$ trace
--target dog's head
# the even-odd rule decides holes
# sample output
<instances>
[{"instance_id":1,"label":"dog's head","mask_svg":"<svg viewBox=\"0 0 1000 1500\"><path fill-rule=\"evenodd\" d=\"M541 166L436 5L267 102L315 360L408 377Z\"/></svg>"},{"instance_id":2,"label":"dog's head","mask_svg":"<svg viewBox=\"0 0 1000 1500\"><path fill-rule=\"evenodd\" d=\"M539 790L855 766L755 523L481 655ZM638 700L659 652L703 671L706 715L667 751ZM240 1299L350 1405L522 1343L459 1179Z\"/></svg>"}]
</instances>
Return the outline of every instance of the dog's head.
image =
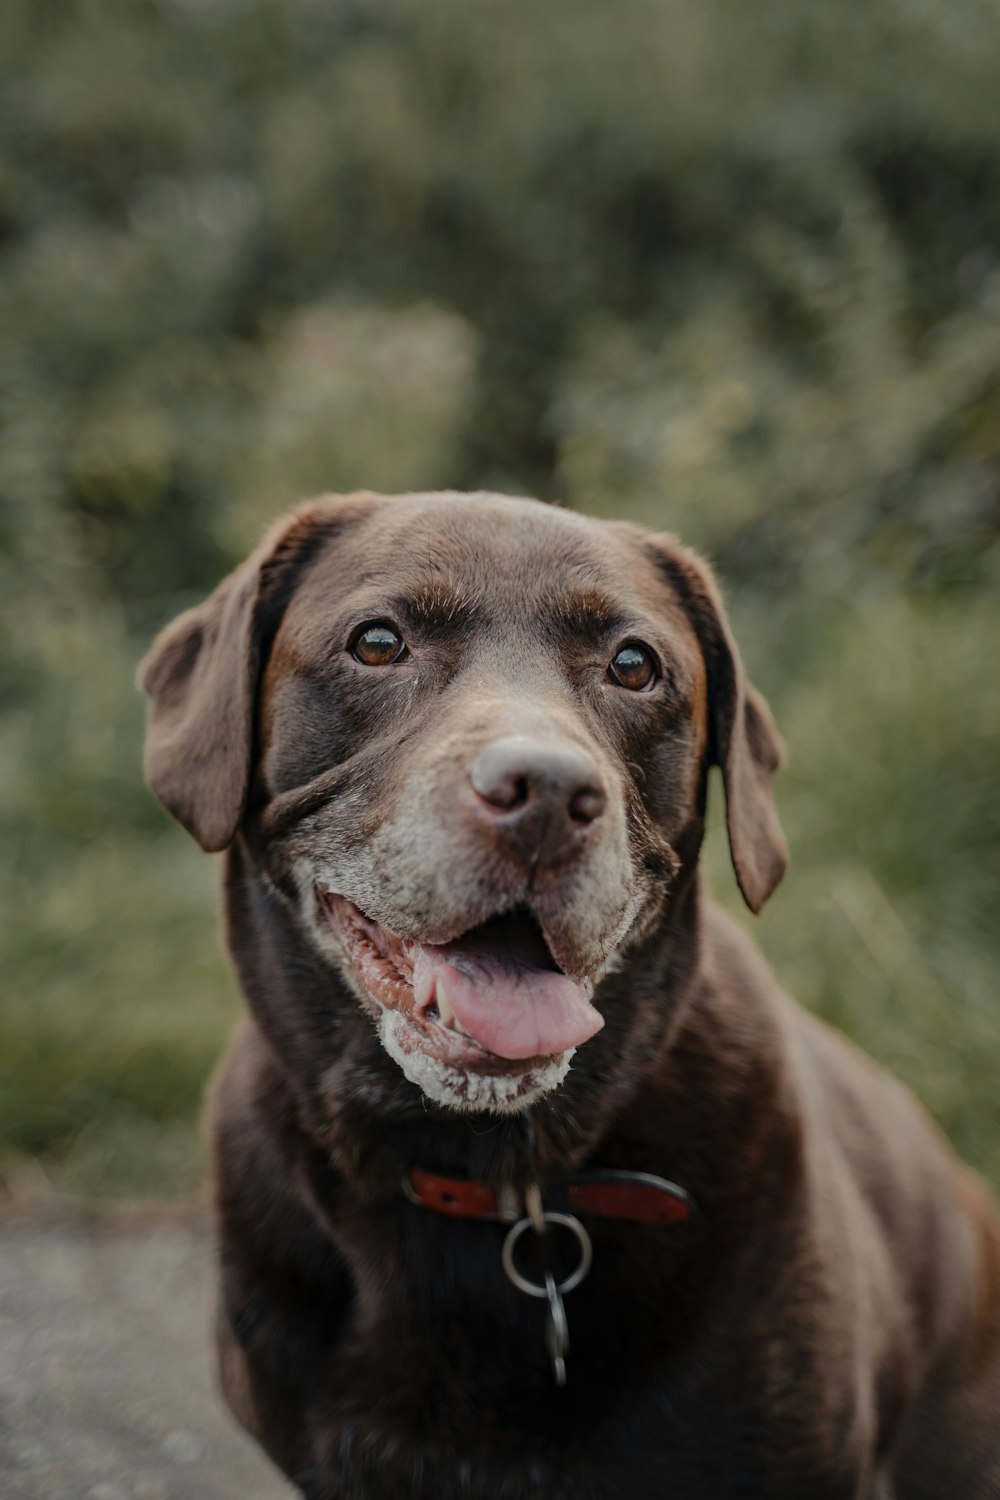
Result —
<instances>
[{"instance_id":1,"label":"dog's head","mask_svg":"<svg viewBox=\"0 0 1000 1500\"><path fill-rule=\"evenodd\" d=\"M690 881L701 842L707 769L721 766L733 863L745 900L756 912L783 874L786 854L768 790L780 751L764 704L746 683L713 581L704 564L672 539L513 498L443 494L393 498L361 495L319 500L296 511L206 602L169 625L156 642L140 674L151 705L146 765L151 788L206 850L221 850L240 836L252 865L291 916L313 958L343 980L406 1076L437 1103L468 1110L519 1111L562 1081L575 1048L601 1056L612 974L663 927ZM618 1053L657 1034L648 1017L618 1012L610 1029Z\"/></svg>"}]
</instances>

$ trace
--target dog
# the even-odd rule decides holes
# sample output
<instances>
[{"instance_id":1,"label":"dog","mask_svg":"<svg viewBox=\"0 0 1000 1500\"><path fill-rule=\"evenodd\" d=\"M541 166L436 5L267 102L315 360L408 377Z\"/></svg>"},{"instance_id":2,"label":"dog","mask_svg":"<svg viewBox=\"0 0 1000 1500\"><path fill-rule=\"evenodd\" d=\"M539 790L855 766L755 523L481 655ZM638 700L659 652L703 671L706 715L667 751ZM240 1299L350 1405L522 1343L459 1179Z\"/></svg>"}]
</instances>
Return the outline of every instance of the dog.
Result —
<instances>
[{"instance_id":1,"label":"dog","mask_svg":"<svg viewBox=\"0 0 1000 1500\"><path fill-rule=\"evenodd\" d=\"M756 913L784 874L787 853L770 792L781 749L765 703L747 681L709 567L673 538L498 494L360 494L311 501L291 514L211 597L162 631L140 671L150 705L146 768L152 790L206 851L224 851L227 941L249 1009L216 1079L211 1106L221 1281L218 1339L222 1389L236 1417L309 1500L736 1500L982 1500L1000 1495L1000 1228L987 1195L900 1085L784 995L746 938L703 894L698 873L710 767L720 767L732 864L746 904Z\"/></svg>"}]
</instances>

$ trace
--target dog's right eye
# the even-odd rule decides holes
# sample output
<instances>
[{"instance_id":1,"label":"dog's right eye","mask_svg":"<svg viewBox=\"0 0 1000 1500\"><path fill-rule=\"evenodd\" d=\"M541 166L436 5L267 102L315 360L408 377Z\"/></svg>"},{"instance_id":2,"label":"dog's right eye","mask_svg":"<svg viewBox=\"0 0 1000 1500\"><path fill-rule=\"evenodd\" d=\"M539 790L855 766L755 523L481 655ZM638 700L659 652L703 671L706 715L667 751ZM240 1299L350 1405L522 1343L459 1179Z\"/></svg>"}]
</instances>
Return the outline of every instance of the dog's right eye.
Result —
<instances>
[{"instance_id":1,"label":"dog's right eye","mask_svg":"<svg viewBox=\"0 0 1000 1500\"><path fill-rule=\"evenodd\" d=\"M405 658L408 654L407 647L399 634L388 624L378 623L364 627L354 639L351 649L355 659L365 665L377 667L391 665Z\"/></svg>"},{"instance_id":2,"label":"dog's right eye","mask_svg":"<svg viewBox=\"0 0 1000 1500\"><path fill-rule=\"evenodd\" d=\"M657 674L655 658L649 648L638 642L631 642L620 649L609 666L608 673L612 680L621 686L632 691L648 691L655 685Z\"/></svg>"}]
</instances>

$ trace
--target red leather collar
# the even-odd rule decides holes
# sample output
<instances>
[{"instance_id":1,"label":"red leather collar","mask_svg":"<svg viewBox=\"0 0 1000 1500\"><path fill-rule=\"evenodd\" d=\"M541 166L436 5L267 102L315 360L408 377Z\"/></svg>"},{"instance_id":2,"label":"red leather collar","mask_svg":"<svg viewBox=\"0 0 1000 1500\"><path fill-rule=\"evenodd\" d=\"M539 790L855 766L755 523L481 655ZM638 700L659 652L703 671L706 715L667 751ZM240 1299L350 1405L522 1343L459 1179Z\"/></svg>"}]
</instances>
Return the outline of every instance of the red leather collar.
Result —
<instances>
[{"instance_id":1,"label":"red leather collar","mask_svg":"<svg viewBox=\"0 0 1000 1500\"><path fill-rule=\"evenodd\" d=\"M695 1214L695 1203L680 1186L652 1174L596 1169L568 1176L545 1189L546 1208L564 1208L579 1214L656 1225L674 1224L690 1220ZM499 1192L484 1181L446 1177L413 1168L404 1179L404 1191L411 1201L448 1217L512 1222L521 1216L523 1196L515 1192Z\"/></svg>"}]
</instances>

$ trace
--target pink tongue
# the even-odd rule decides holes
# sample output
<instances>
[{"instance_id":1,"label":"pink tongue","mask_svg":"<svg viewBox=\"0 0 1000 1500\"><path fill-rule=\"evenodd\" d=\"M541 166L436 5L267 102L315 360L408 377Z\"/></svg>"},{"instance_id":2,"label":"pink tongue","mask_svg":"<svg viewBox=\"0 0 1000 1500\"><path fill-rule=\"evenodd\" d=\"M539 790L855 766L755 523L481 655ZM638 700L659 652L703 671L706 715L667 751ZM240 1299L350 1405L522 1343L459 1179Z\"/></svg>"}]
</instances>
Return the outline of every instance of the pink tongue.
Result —
<instances>
[{"instance_id":1,"label":"pink tongue","mask_svg":"<svg viewBox=\"0 0 1000 1500\"><path fill-rule=\"evenodd\" d=\"M415 998L421 1008L432 1002L439 984L460 1026L483 1047L503 1058L515 1060L561 1052L589 1040L604 1024L604 1019L588 1000L581 987L563 973L532 964L531 956L463 942L439 947L420 945L413 949Z\"/></svg>"}]
</instances>

